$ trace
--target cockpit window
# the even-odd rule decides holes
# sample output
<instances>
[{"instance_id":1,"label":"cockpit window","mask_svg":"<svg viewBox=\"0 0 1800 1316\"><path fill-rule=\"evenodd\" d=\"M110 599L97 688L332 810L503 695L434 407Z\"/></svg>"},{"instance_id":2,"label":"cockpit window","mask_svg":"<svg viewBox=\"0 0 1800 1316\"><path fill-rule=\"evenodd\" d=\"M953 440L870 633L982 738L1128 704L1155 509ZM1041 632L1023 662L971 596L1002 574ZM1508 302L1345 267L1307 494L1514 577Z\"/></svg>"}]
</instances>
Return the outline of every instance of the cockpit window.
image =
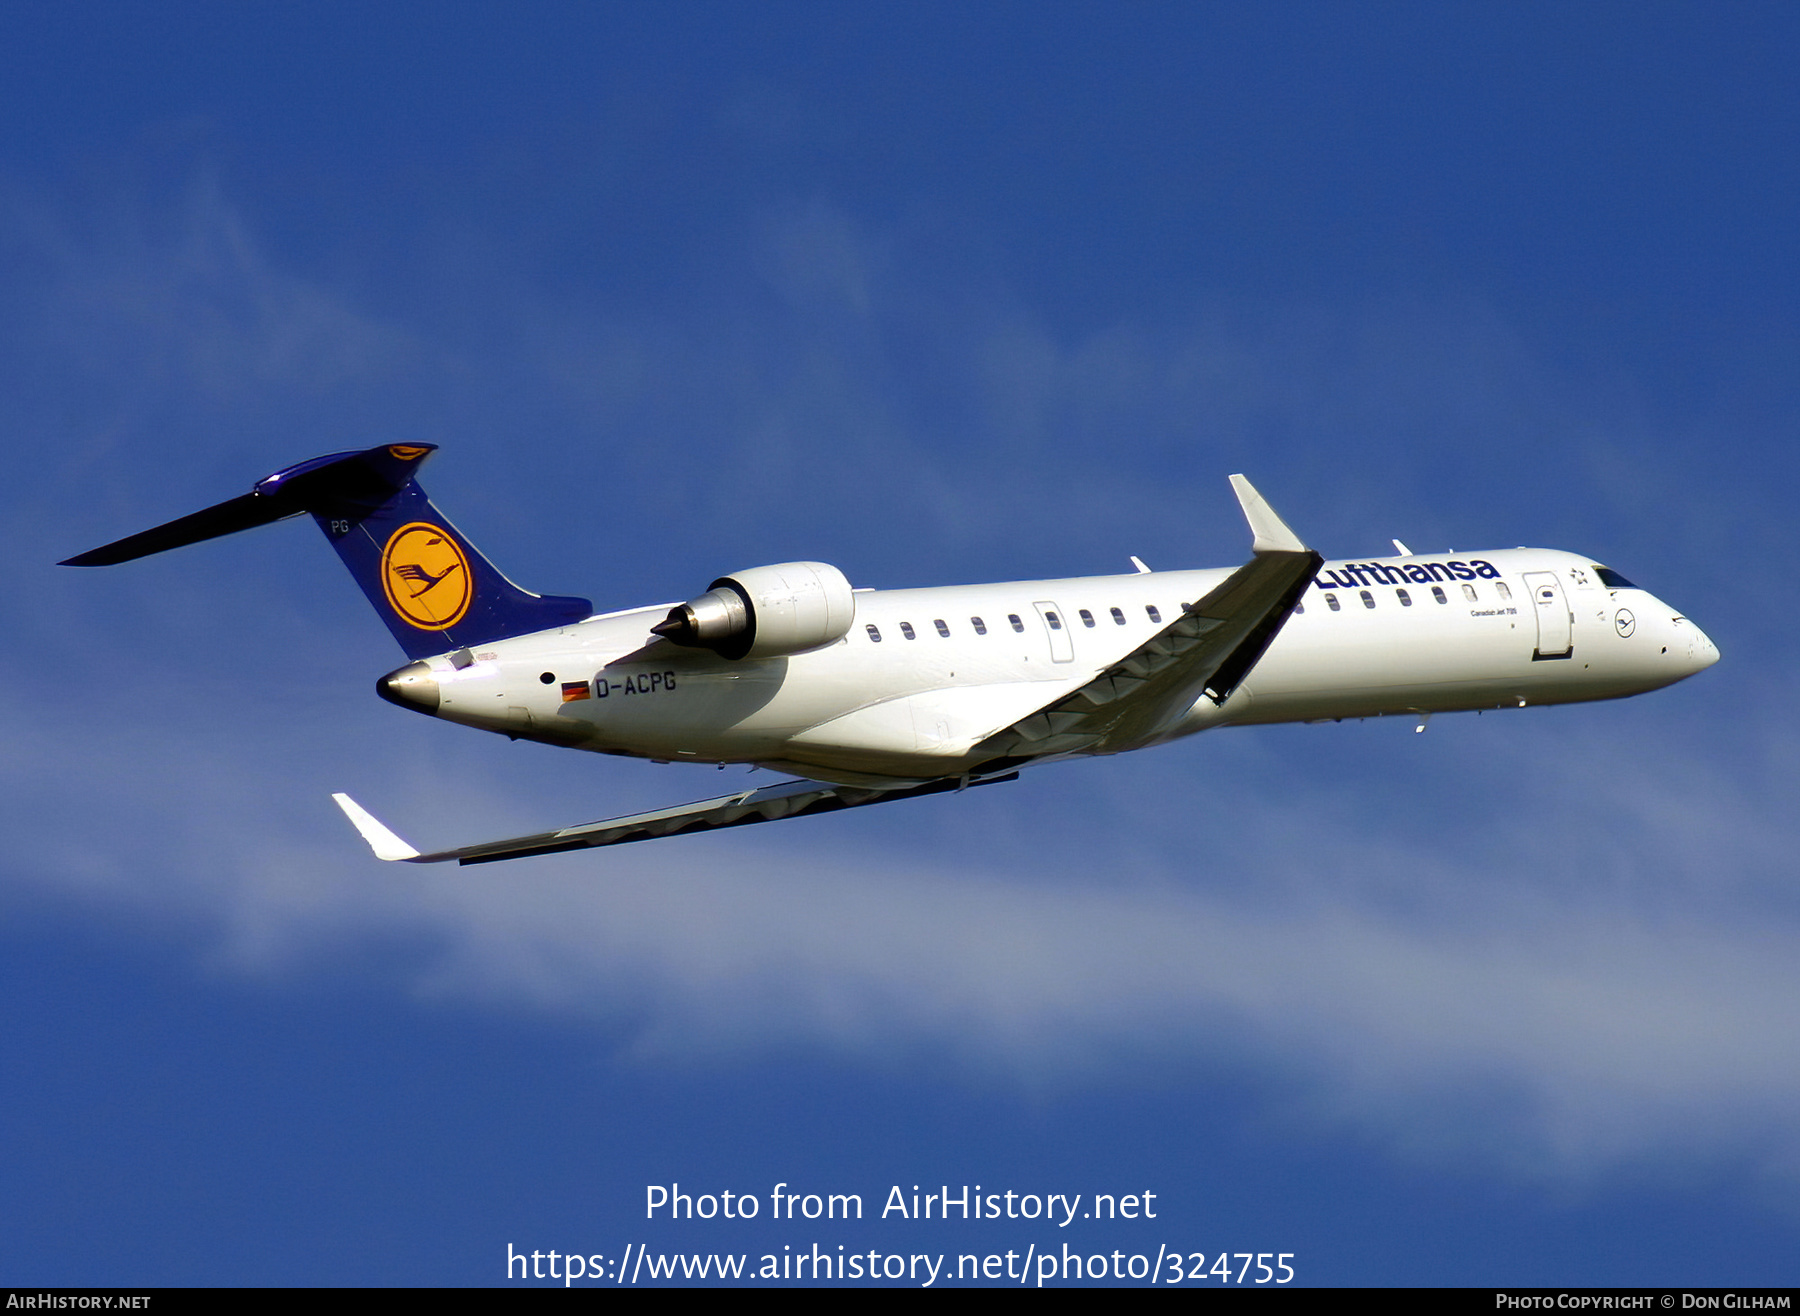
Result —
<instances>
[{"instance_id":1,"label":"cockpit window","mask_svg":"<svg viewBox=\"0 0 1800 1316\"><path fill-rule=\"evenodd\" d=\"M1611 589L1632 588L1638 588L1635 584L1619 573L1607 567L1595 565L1594 569L1602 584Z\"/></svg>"}]
</instances>

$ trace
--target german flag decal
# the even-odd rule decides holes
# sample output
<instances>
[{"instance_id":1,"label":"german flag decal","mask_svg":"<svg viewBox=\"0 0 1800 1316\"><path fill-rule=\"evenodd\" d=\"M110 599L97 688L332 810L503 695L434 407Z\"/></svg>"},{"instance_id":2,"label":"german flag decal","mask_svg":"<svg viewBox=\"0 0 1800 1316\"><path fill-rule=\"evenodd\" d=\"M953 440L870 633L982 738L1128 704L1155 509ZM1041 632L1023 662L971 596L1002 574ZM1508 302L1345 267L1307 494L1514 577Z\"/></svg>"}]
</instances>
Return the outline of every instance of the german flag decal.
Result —
<instances>
[{"instance_id":1,"label":"german flag decal","mask_svg":"<svg viewBox=\"0 0 1800 1316\"><path fill-rule=\"evenodd\" d=\"M561 687L561 699L563 703L572 702L591 698L592 693L590 686L586 681L580 682L562 682Z\"/></svg>"},{"instance_id":2,"label":"german flag decal","mask_svg":"<svg viewBox=\"0 0 1800 1316\"><path fill-rule=\"evenodd\" d=\"M465 615L475 593L467 559L455 541L444 528L425 522L412 522L392 533L382 554L381 576L388 603L395 613L410 625L421 630L440 631L451 627Z\"/></svg>"}]
</instances>

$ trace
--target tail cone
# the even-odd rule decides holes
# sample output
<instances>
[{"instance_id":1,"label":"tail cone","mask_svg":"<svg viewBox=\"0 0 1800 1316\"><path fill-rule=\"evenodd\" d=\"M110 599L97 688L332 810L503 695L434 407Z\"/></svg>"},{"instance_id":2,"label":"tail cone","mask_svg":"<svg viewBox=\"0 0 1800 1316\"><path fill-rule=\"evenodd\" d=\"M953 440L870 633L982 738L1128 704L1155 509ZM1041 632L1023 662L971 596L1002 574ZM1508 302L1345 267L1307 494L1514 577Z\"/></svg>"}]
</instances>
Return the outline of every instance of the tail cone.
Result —
<instances>
[{"instance_id":1,"label":"tail cone","mask_svg":"<svg viewBox=\"0 0 1800 1316\"><path fill-rule=\"evenodd\" d=\"M377 692L383 700L435 716L440 706L439 686L428 665L422 661L416 661L387 674L377 682Z\"/></svg>"}]
</instances>

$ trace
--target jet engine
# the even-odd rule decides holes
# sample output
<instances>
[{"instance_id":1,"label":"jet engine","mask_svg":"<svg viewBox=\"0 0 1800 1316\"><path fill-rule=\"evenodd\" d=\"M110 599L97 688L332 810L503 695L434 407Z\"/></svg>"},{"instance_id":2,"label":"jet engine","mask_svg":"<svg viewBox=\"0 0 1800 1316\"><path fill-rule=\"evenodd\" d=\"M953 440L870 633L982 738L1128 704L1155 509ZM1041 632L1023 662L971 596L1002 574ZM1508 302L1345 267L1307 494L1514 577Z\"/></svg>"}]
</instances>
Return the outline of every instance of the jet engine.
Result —
<instances>
[{"instance_id":1,"label":"jet engine","mask_svg":"<svg viewBox=\"0 0 1800 1316\"><path fill-rule=\"evenodd\" d=\"M847 578L836 567L816 562L795 562L752 568L714 581L706 593L672 609L665 620L650 629L676 645L708 649L728 659L773 657L804 652L836 642L848 633L854 619L856 601Z\"/></svg>"}]
</instances>

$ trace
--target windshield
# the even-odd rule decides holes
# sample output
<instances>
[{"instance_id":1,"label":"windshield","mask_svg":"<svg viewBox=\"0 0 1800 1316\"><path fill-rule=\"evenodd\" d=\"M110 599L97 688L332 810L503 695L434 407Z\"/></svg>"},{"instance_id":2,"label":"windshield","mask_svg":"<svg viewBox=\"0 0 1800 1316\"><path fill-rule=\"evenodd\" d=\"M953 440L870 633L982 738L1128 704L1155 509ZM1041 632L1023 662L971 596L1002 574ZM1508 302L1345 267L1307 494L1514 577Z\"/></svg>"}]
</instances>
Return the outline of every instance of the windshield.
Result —
<instances>
[{"instance_id":1,"label":"windshield","mask_svg":"<svg viewBox=\"0 0 1800 1316\"><path fill-rule=\"evenodd\" d=\"M1602 583L1609 588L1615 589L1624 588L1638 588L1635 584L1616 571L1604 566L1595 565L1594 569Z\"/></svg>"}]
</instances>

